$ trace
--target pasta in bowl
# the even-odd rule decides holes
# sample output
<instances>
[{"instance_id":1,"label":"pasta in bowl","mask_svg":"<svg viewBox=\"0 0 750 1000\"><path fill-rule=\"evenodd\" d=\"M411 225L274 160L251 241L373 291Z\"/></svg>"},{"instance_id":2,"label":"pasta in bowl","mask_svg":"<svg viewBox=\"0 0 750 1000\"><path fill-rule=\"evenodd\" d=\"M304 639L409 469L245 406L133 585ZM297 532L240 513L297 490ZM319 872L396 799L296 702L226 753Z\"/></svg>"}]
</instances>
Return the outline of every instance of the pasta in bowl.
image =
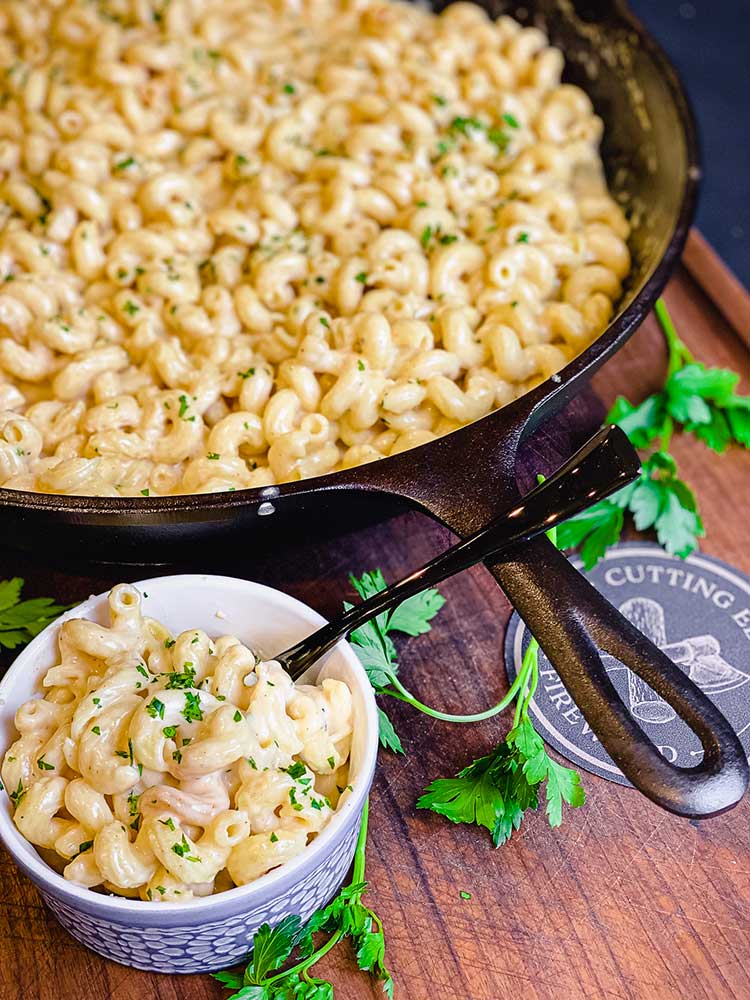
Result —
<instances>
[{"instance_id":1,"label":"pasta in bowl","mask_svg":"<svg viewBox=\"0 0 750 1000\"><path fill-rule=\"evenodd\" d=\"M26 647L1 683L4 794L0 816L0 836L18 864L35 881L56 916L73 935L104 955L140 968L187 972L219 967L246 954L251 936L263 921L276 922L290 913L309 914L334 893L350 863L377 752L377 720L371 688L356 657L346 645L335 648L312 682L293 684L276 662L259 660L251 651L283 648L321 624L319 615L285 595L255 584L223 577L175 576L146 581L137 588L121 585L68 613Z\"/></svg>"},{"instance_id":2,"label":"pasta in bowl","mask_svg":"<svg viewBox=\"0 0 750 1000\"><path fill-rule=\"evenodd\" d=\"M5 69L0 230L0 486L52 494L140 497L266 487L354 467L429 442L489 413L553 375L605 329L630 267L627 220L607 189L597 148L603 127L584 91L560 82L564 56L537 30L503 17L494 22L475 4L454 3L440 14L391 0L313 0L293 5L230 0L69 3L35 0L1 14L0 68Z\"/></svg>"}]
</instances>

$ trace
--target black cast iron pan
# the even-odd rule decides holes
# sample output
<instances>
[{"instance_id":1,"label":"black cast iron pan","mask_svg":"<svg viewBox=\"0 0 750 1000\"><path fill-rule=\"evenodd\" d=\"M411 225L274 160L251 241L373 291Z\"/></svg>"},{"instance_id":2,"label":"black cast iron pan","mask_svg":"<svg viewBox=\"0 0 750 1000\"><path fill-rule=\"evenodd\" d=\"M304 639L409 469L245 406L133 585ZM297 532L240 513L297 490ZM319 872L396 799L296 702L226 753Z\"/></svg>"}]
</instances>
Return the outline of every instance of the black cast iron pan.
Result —
<instances>
[{"instance_id":1,"label":"black cast iron pan","mask_svg":"<svg viewBox=\"0 0 750 1000\"><path fill-rule=\"evenodd\" d=\"M510 405L446 437L380 462L304 482L233 493L140 499L53 496L0 490L0 527L4 545L100 560L140 563L217 551L282 543L284 536L334 531L388 516L409 507L426 511L462 537L478 529L518 496L515 469L519 445L542 421L562 407L592 373L628 339L652 307L682 249L694 209L699 169L694 123L680 83L664 54L619 0L538 0L521 4L487 0L483 5L495 16L503 12L544 28L567 56L566 78L587 90L606 125L603 155L611 188L630 209L634 267L616 318L602 336L560 373ZM605 601L544 537L519 548L490 570L530 627L592 728L634 785L665 808L682 815L707 816L727 810L740 799L749 781L743 748L722 716L674 664ZM599 649L618 657L672 704L701 739L705 753L700 765L689 770L674 767L658 753L619 699L602 666Z\"/></svg>"}]
</instances>

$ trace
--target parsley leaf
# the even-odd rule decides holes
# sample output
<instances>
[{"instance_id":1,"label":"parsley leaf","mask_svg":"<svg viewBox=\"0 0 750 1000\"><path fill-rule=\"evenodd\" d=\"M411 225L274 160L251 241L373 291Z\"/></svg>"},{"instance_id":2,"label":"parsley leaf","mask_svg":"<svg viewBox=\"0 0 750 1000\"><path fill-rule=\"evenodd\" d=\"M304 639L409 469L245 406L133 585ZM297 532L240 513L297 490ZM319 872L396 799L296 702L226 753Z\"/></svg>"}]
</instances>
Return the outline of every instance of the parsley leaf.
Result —
<instances>
[{"instance_id":1,"label":"parsley leaf","mask_svg":"<svg viewBox=\"0 0 750 1000\"><path fill-rule=\"evenodd\" d=\"M315 912L304 925L299 917L294 915L285 918L274 928L264 923L254 936L252 951L244 975L228 972L217 973L212 976L234 992L228 1000L333 1000L333 985L328 981L315 977L311 970L328 951L345 938L349 938L353 946L358 967L380 981L386 997L393 998L393 981L385 965L385 939L382 923L376 913L361 902L368 885L364 879L366 835L368 822L368 807L366 803L356 847L352 879L327 906ZM326 933L328 939L316 948L315 934ZM296 960L292 966L282 969L297 951Z\"/></svg>"},{"instance_id":2,"label":"parsley leaf","mask_svg":"<svg viewBox=\"0 0 750 1000\"><path fill-rule=\"evenodd\" d=\"M404 750L400 739L394 728L392 723L382 708L378 707L379 735L380 744L386 749L396 753L404 754Z\"/></svg>"},{"instance_id":3,"label":"parsley leaf","mask_svg":"<svg viewBox=\"0 0 750 1000\"><path fill-rule=\"evenodd\" d=\"M295 914L285 918L272 930L268 924L263 924L254 937L252 959L244 978L247 984L261 984L268 973L277 969L288 959L294 947L302 925L301 918Z\"/></svg>"},{"instance_id":4,"label":"parsley leaf","mask_svg":"<svg viewBox=\"0 0 750 1000\"><path fill-rule=\"evenodd\" d=\"M561 825L563 801L575 808L584 805L585 795L578 773L559 764L549 757L527 714L522 714L520 721L492 753L477 760L463 769L453 778L438 779L431 783L417 802L417 807L430 810L444 816L453 822L479 825L489 830L496 848L505 843L520 826L525 810L538 808L540 787L545 781L546 811L550 827Z\"/></svg>"},{"instance_id":5,"label":"parsley leaf","mask_svg":"<svg viewBox=\"0 0 750 1000\"><path fill-rule=\"evenodd\" d=\"M562 548L582 547L580 553L584 566L587 570L595 566L608 547L617 541L622 530L624 518L622 510L610 499L598 503L558 527L558 537Z\"/></svg>"},{"instance_id":6,"label":"parsley leaf","mask_svg":"<svg viewBox=\"0 0 750 1000\"><path fill-rule=\"evenodd\" d=\"M24 582L22 578L15 577L11 579L0 581L0 645L11 650L28 642L73 605L57 605L52 598L43 597L20 601L21 592Z\"/></svg>"},{"instance_id":7,"label":"parsley leaf","mask_svg":"<svg viewBox=\"0 0 750 1000\"><path fill-rule=\"evenodd\" d=\"M377 694L394 695L393 680L398 676L398 665L395 646L389 633L394 632L414 636L430 632L432 620L446 601L436 589L430 589L405 600L390 613L384 612L351 633L350 640ZM387 585L381 569L363 573L359 578L350 574L350 582L363 601L385 589ZM390 720L383 709L378 708L380 742L383 747L398 753L404 753L401 742ZM343 605L347 611L352 605L346 601Z\"/></svg>"},{"instance_id":8,"label":"parsley leaf","mask_svg":"<svg viewBox=\"0 0 750 1000\"><path fill-rule=\"evenodd\" d=\"M431 628L430 622L445 604L445 598L435 589L430 589L407 599L395 608L388 621L387 630L399 631L411 636L415 636L429 632Z\"/></svg>"},{"instance_id":9,"label":"parsley leaf","mask_svg":"<svg viewBox=\"0 0 750 1000\"><path fill-rule=\"evenodd\" d=\"M676 463L668 449L675 428L690 432L715 452L722 452L733 442L750 449L750 397L736 393L739 375L731 370L708 367L694 360L689 350L679 338L663 301L656 303L656 313L668 347L668 372L663 388L636 406L619 396L606 419L620 426L639 449L655 448L645 460L640 479L606 500L578 515L559 528L559 539L563 548L580 546L584 566L590 570L604 554L607 548L619 540L623 528L625 512L632 514L637 531L653 529L660 544L671 554L685 557L697 548L699 540L705 533L694 495L688 485L678 475Z\"/></svg>"}]
</instances>

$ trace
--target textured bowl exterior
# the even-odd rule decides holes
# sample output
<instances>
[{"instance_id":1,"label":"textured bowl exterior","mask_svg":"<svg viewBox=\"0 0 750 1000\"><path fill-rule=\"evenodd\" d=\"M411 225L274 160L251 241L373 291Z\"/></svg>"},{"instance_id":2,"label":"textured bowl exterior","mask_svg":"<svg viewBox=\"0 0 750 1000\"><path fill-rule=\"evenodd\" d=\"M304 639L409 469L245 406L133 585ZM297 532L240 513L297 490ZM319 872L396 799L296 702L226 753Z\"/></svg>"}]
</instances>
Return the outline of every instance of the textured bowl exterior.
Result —
<instances>
[{"instance_id":1,"label":"textured bowl exterior","mask_svg":"<svg viewBox=\"0 0 750 1000\"><path fill-rule=\"evenodd\" d=\"M311 671L344 680L352 689L354 716L350 779L352 786L329 823L300 855L251 884L183 903L150 903L100 894L68 882L48 866L14 826L9 800L0 795L0 837L15 862L37 886L44 900L64 928L84 945L106 958L139 969L164 973L195 973L216 970L236 964L250 952L253 935L264 922L274 925L294 913L305 919L331 899L341 885L352 860L377 757L378 725L373 690L356 656L347 644L341 643ZM220 576L182 575L145 580L135 584L144 596L144 613L168 623L175 633L190 628L204 628L209 634L230 633L267 655L291 645L326 622L309 607L279 591L247 581ZM105 624L108 618L106 593L83 602L41 633L24 649L0 683L0 754L13 738L16 707L38 690L44 673L56 660L60 620L82 616Z\"/></svg>"},{"instance_id":2,"label":"textured bowl exterior","mask_svg":"<svg viewBox=\"0 0 750 1000\"><path fill-rule=\"evenodd\" d=\"M289 915L298 914L304 920L331 899L342 883L353 858L361 820L360 815L351 814L350 823L342 829L330 854L323 862L307 870L279 896L274 889L249 909L243 900L229 901L220 919L208 921L197 913L191 918L192 903L184 904L184 917L178 925L166 927L159 917L160 904L144 905L146 921L142 925L105 919L79 905L74 907L55 894L42 890L44 900L64 928L81 943L104 957L137 969L166 973L197 973L222 969L237 963L247 956L252 938L262 924L268 922L273 926Z\"/></svg>"}]
</instances>

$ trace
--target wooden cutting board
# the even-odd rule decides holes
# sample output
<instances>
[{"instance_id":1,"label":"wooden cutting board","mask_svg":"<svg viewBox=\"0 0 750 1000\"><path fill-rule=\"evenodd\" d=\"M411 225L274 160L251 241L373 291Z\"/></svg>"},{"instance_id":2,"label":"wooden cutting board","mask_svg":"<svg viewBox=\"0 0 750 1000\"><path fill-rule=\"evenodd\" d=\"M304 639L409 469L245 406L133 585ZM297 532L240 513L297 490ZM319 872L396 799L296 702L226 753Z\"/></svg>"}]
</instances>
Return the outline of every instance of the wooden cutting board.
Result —
<instances>
[{"instance_id":1,"label":"wooden cutting board","mask_svg":"<svg viewBox=\"0 0 750 1000\"><path fill-rule=\"evenodd\" d=\"M406 757L382 753L372 794L367 876L372 886L369 899L387 927L387 958L400 1000L577 1000L584 998L651 1000L748 1000L750 991L750 807L746 801L728 815L698 824L669 816L631 790L585 774L586 807L566 815L563 827L552 832L541 814L529 815L511 843L495 851L485 831L455 825L413 806L422 789L435 777L448 775L494 746L507 723L495 721L463 727L437 723L395 702L388 707L404 742ZM5 1000L130 1000L135 997L192 1000L228 995L207 976L170 977L140 973L99 958L69 937L43 906L37 892L0 849L0 999ZM495 702L507 685L502 666L502 640L511 609L487 572L480 567L443 586L448 601L432 633L401 645L402 672L415 695L448 710L474 712ZM251 555L225 571L283 588L330 617L348 594L347 574L378 566L393 579L447 545L450 536L426 518L417 514L404 516L360 534L259 560ZM684 477L695 487L708 533L702 548L746 571L750 570L750 456L737 448L718 458L696 441L677 439L673 446ZM650 319L594 381L600 401L590 395L575 401L566 421L547 430L533 443L533 462L563 453L595 427L606 405L620 392L638 400L660 385L666 355L654 320ZM699 359L748 373L748 349L692 277L682 269L671 282L665 297L680 333ZM15 554L0 554L0 578L19 575L27 579L27 596L50 594L63 601L78 601L119 581L153 574L99 568L87 572L54 570ZM337 1000L358 1000L382 995L355 967L346 946L339 946L317 967L335 984ZM737 288L728 316L750 317L748 301Z\"/></svg>"}]
</instances>

